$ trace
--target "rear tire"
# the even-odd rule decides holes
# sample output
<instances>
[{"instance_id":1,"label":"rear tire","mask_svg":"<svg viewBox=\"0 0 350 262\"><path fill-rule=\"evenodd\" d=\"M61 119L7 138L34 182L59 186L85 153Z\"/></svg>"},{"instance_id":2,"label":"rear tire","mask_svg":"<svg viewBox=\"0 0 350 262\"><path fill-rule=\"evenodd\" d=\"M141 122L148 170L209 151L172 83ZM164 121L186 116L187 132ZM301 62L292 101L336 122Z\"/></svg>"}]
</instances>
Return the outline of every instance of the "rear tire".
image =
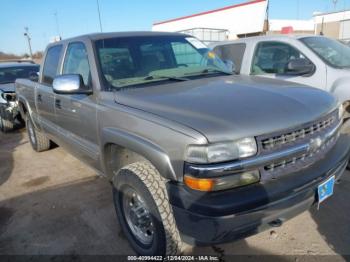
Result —
<instances>
[{"instance_id":1,"label":"rear tire","mask_svg":"<svg viewBox=\"0 0 350 262\"><path fill-rule=\"evenodd\" d=\"M48 150L50 147L50 140L40 131L35 128L33 123L29 116L27 116L26 119L26 126L29 139L33 149L38 152L42 152Z\"/></svg>"},{"instance_id":2,"label":"rear tire","mask_svg":"<svg viewBox=\"0 0 350 262\"><path fill-rule=\"evenodd\" d=\"M114 186L113 191L115 209L122 229L133 249L140 255L175 255L181 253L182 243L176 224L172 209L170 205L164 180L153 166L147 162L137 162L123 167L113 179ZM130 199L130 192L134 192L131 198L135 197L136 201L130 203L130 208L125 203L126 199ZM130 209L136 208L135 216L134 214L130 220ZM140 231L146 235L146 241L140 235ZM141 210L141 215L139 216L139 210L143 208L146 210ZM134 224L132 220L137 220ZM141 231L146 228L148 230Z\"/></svg>"}]
</instances>

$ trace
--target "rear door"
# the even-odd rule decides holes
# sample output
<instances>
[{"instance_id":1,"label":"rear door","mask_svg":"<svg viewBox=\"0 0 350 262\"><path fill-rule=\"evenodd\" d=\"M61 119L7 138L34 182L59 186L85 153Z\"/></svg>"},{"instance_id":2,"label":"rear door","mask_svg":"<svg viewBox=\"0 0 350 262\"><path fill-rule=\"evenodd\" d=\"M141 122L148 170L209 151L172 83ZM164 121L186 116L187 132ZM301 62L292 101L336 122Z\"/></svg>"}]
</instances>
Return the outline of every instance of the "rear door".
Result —
<instances>
[{"instance_id":1,"label":"rear door","mask_svg":"<svg viewBox=\"0 0 350 262\"><path fill-rule=\"evenodd\" d=\"M96 109L95 95L73 94L75 95L63 94L55 94L55 108L57 124L60 128L62 142L67 146L69 150L74 151L75 154L79 154L78 157L84 160L94 167L98 159L99 149L97 145L97 132ZM85 86L92 86L90 66L89 60L86 47L83 42L73 42L68 44L62 67L62 75L69 74L78 74L82 76Z\"/></svg>"},{"instance_id":2,"label":"rear door","mask_svg":"<svg viewBox=\"0 0 350 262\"><path fill-rule=\"evenodd\" d=\"M36 103L38 114L37 119L32 119L38 121L43 130L50 134L55 134L57 130L55 125L56 119L55 115L54 98L54 93L52 88L52 84L54 79L58 74L61 55L63 49L62 45L58 45L49 48L46 53L45 60L41 77L40 82L37 86L36 93Z\"/></svg>"}]
</instances>

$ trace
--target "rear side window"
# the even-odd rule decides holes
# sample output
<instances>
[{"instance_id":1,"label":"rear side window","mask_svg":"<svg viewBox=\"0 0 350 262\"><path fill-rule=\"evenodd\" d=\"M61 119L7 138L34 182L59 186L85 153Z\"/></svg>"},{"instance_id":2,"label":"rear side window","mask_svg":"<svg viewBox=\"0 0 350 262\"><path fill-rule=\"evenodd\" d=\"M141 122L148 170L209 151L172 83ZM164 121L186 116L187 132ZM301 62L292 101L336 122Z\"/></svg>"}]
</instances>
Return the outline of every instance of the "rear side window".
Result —
<instances>
[{"instance_id":1,"label":"rear side window","mask_svg":"<svg viewBox=\"0 0 350 262\"><path fill-rule=\"evenodd\" d=\"M230 44L226 45L218 46L214 48L214 52L223 60L230 60L234 62L235 66L237 72L240 72L242 64L243 58L246 48L246 44L242 43L238 43L236 44Z\"/></svg>"},{"instance_id":2,"label":"rear side window","mask_svg":"<svg viewBox=\"0 0 350 262\"><path fill-rule=\"evenodd\" d=\"M43 84L52 85L53 80L58 74L58 66L62 49L62 45L57 45L59 46L50 47L52 48L48 49L44 65L43 72L43 77L42 82Z\"/></svg>"},{"instance_id":3,"label":"rear side window","mask_svg":"<svg viewBox=\"0 0 350 262\"><path fill-rule=\"evenodd\" d=\"M66 54L66 55L63 68L63 74L78 74L82 76L85 85L89 85L90 73L90 67L89 65L87 51L85 45L82 43L79 42L75 43L69 44Z\"/></svg>"}]
</instances>

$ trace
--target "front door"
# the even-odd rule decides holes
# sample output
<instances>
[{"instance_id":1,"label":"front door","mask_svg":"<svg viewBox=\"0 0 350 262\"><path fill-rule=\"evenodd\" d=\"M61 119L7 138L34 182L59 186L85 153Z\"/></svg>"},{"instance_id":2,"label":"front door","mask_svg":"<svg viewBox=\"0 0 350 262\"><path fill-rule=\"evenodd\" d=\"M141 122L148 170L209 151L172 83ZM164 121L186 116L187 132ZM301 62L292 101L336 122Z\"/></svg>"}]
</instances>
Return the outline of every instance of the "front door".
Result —
<instances>
[{"instance_id":1,"label":"front door","mask_svg":"<svg viewBox=\"0 0 350 262\"><path fill-rule=\"evenodd\" d=\"M322 89L326 88L327 79L326 77L327 73L325 64L317 64L315 72L309 75L299 75L288 72L287 64L294 59L307 59L311 63L313 62L302 53L294 47L287 43L275 41L265 41L257 44L252 62L251 75L256 75L269 78L284 80L311 86Z\"/></svg>"},{"instance_id":2,"label":"front door","mask_svg":"<svg viewBox=\"0 0 350 262\"><path fill-rule=\"evenodd\" d=\"M97 135L96 104L95 97L81 94L70 95L66 94L55 94L55 108L57 124L61 129L62 137L66 146L80 158L84 160L94 167L99 157L99 148L97 145ZM62 68L62 74L78 74L82 76L85 86L91 86L91 76L89 62L86 48L83 42L73 42L68 45Z\"/></svg>"}]
</instances>

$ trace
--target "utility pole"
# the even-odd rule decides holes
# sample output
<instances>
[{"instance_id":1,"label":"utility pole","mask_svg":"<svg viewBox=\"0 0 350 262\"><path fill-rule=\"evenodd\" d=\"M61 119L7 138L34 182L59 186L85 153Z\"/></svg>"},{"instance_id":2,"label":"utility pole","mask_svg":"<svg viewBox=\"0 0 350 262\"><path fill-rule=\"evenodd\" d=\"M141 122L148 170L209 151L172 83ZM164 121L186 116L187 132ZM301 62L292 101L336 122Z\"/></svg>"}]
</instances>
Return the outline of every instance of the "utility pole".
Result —
<instances>
[{"instance_id":1,"label":"utility pole","mask_svg":"<svg viewBox=\"0 0 350 262\"><path fill-rule=\"evenodd\" d=\"M334 9L335 11L336 9L336 7L338 0L331 0L333 1Z\"/></svg>"},{"instance_id":2,"label":"utility pole","mask_svg":"<svg viewBox=\"0 0 350 262\"><path fill-rule=\"evenodd\" d=\"M101 17L100 9L99 0L96 0L97 4L97 8L99 19L100 31L103 32L102 26Z\"/></svg>"},{"instance_id":3,"label":"utility pole","mask_svg":"<svg viewBox=\"0 0 350 262\"><path fill-rule=\"evenodd\" d=\"M30 58L33 59L33 57L31 45L31 39L29 35L29 31L28 27L23 28L25 29L24 37L25 36L27 38L30 55Z\"/></svg>"}]
</instances>

